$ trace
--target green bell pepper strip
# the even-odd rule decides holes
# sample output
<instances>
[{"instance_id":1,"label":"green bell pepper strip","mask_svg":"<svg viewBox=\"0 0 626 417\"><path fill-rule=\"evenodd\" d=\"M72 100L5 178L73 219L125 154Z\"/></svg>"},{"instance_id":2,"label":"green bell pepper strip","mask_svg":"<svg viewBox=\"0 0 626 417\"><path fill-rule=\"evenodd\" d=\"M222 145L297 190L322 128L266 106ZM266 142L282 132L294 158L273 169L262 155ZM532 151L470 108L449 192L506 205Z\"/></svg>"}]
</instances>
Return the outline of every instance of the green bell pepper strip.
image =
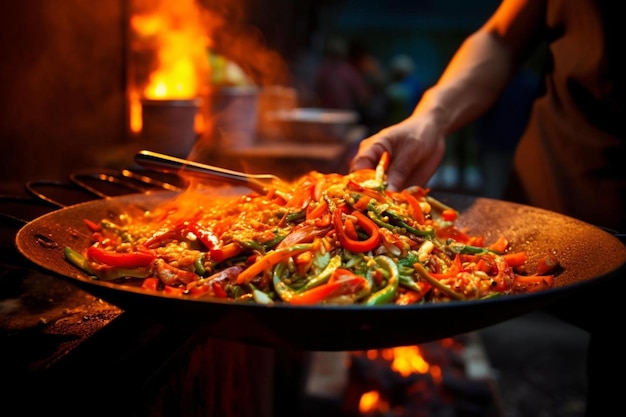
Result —
<instances>
[{"instance_id":1,"label":"green bell pepper strip","mask_svg":"<svg viewBox=\"0 0 626 417\"><path fill-rule=\"evenodd\" d=\"M194 260L194 264L195 272L200 276L204 276L206 272L206 269L204 265L204 253L201 252L196 258L195 262Z\"/></svg>"},{"instance_id":2,"label":"green bell pepper strip","mask_svg":"<svg viewBox=\"0 0 626 417\"><path fill-rule=\"evenodd\" d=\"M289 302L295 293L293 289L286 284L283 280L283 275L286 269L285 264L279 263L274 267L272 275L272 280L275 292L276 292L280 299L286 302Z\"/></svg>"},{"instance_id":3,"label":"green bell pepper strip","mask_svg":"<svg viewBox=\"0 0 626 417\"><path fill-rule=\"evenodd\" d=\"M287 235L275 234L274 238L268 241L262 243L262 245L266 251L271 249L278 245Z\"/></svg>"},{"instance_id":4,"label":"green bell pepper strip","mask_svg":"<svg viewBox=\"0 0 626 417\"><path fill-rule=\"evenodd\" d=\"M312 278L308 280L306 284L301 288L300 288L295 292L303 292L316 286L326 283L330 278L336 269L340 267L342 262L340 254L331 258L327 266L318 274Z\"/></svg>"},{"instance_id":5,"label":"green bell pepper strip","mask_svg":"<svg viewBox=\"0 0 626 417\"><path fill-rule=\"evenodd\" d=\"M377 264L384 267L388 276L386 286L372 294L366 299L364 304L369 306L389 303L393 301L396 295L400 279L398 267L394 261L390 257L383 255L379 255L374 258Z\"/></svg>"},{"instance_id":6,"label":"green bell pepper strip","mask_svg":"<svg viewBox=\"0 0 626 417\"><path fill-rule=\"evenodd\" d=\"M236 239L235 241L244 248L249 250L258 252L259 254L264 255L266 252L264 245L260 244L260 243L253 240L240 240Z\"/></svg>"},{"instance_id":7,"label":"green bell pepper strip","mask_svg":"<svg viewBox=\"0 0 626 417\"><path fill-rule=\"evenodd\" d=\"M285 220L288 222L295 222L306 219L306 210L301 210L299 211L290 213L285 216Z\"/></svg>"},{"instance_id":8,"label":"green bell pepper strip","mask_svg":"<svg viewBox=\"0 0 626 417\"><path fill-rule=\"evenodd\" d=\"M408 289L421 293L423 292L422 288L420 288L410 276L404 275L400 275L399 280L400 278L399 285L400 285Z\"/></svg>"},{"instance_id":9,"label":"green bell pepper strip","mask_svg":"<svg viewBox=\"0 0 626 417\"><path fill-rule=\"evenodd\" d=\"M415 269L413 264L419 261L418 255L411 251L407 255L407 256L398 260L397 263L400 276L400 285L411 290L416 291L421 293L423 289L419 287L413 279L413 275L415 274Z\"/></svg>"},{"instance_id":10,"label":"green bell pepper strip","mask_svg":"<svg viewBox=\"0 0 626 417\"><path fill-rule=\"evenodd\" d=\"M403 229L419 236L430 237L435 237L435 231L432 227L425 230L418 229L409 225L403 217L398 214L386 209L386 205L378 205L371 201L368 205L368 215L377 225L388 229L395 233L403 234ZM395 225L387 222L381 218L386 215L396 223Z\"/></svg>"},{"instance_id":11,"label":"green bell pepper strip","mask_svg":"<svg viewBox=\"0 0 626 417\"><path fill-rule=\"evenodd\" d=\"M418 254L414 251L409 251L405 257L398 260L397 264L400 270L403 268L407 268L411 270L412 271L414 271L414 263L418 262L419 258Z\"/></svg>"},{"instance_id":12,"label":"green bell pepper strip","mask_svg":"<svg viewBox=\"0 0 626 417\"><path fill-rule=\"evenodd\" d=\"M69 247L64 247L64 255L67 261L87 273L91 275L96 276L95 272L90 266L87 260L83 255Z\"/></svg>"},{"instance_id":13,"label":"green bell pepper strip","mask_svg":"<svg viewBox=\"0 0 626 417\"><path fill-rule=\"evenodd\" d=\"M386 210L382 213L392 218L396 224L410 232L419 236L424 236L433 237L435 233L434 228L428 228L425 230L421 230L411 226L407 223L405 218L392 211Z\"/></svg>"},{"instance_id":14,"label":"green bell pepper strip","mask_svg":"<svg viewBox=\"0 0 626 417\"><path fill-rule=\"evenodd\" d=\"M434 287L438 289L451 298L458 300L462 300L466 299L465 295L457 292L448 286L442 283L437 279L432 276L421 263L416 263L414 266L418 275Z\"/></svg>"},{"instance_id":15,"label":"green bell pepper strip","mask_svg":"<svg viewBox=\"0 0 626 417\"><path fill-rule=\"evenodd\" d=\"M341 256L335 255L321 272L308 280L305 285L295 290L285 283L283 279L283 275L285 271L285 263L277 264L273 270L272 279L275 291L283 301L290 301L295 295L306 291L310 289L327 283L337 268L341 267Z\"/></svg>"},{"instance_id":16,"label":"green bell pepper strip","mask_svg":"<svg viewBox=\"0 0 626 417\"><path fill-rule=\"evenodd\" d=\"M274 303L274 300L266 293L260 290L253 285L251 283L250 285L252 289L252 295L255 302L259 304L269 305Z\"/></svg>"},{"instance_id":17,"label":"green bell pepper strip","mask_svg":"<svg viewBox=\"0 0 626 417\"><path fill-rule=\"evenodd\" d=\"M100 221L100 225L104 231L105 230L110 231L121 238L123 242L132 242L132 236L125 230L118 225L111 221L106 219Z\"/></svg>"}]
</instances>

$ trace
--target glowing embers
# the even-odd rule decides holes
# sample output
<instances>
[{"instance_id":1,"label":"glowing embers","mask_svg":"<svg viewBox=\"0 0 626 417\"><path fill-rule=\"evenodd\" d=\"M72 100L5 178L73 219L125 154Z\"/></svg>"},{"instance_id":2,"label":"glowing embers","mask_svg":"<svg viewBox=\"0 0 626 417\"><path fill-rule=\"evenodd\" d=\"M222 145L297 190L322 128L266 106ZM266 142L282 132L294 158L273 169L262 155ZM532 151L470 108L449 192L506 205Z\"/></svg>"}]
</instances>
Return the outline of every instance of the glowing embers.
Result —
<instances>
[{"instance_id":1,"label":"glowing embers","mask_svg":"<svg viewBox=\"0 0 626 417\"><path fill-rule=\"evenodd\" d=\"M370 417L397 416L427 417L432 416L496 416L493 385L489 366L484 359L475 354L480 345L474 333L413 346L351 352L347 383L342 406L343 414L347 416L366 416ZM482 359L482 365L477 367ZM476 372L479 367L482 371Z\"/></svg>"}]
</instances>

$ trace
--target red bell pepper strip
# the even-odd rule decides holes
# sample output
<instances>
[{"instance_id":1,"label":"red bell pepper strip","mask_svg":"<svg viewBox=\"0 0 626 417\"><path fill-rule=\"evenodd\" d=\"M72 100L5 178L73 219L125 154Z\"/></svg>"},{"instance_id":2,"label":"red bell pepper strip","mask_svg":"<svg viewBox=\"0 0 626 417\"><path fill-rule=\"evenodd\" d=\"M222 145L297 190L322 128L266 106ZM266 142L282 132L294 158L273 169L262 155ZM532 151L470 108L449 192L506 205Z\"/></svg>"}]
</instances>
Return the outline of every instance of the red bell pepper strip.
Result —
<instances>
[{"instance_id":1,"label":"red bell pepper strip","mask_svg":"<svg viewBox=\"0 0 626 417\"><path fill-rule=\"evenodd\" d=\"M454 226L447 226L449 227L440 228L436 230L436 237L442 240L452 239L458 242L466 244L470 241L471 237L466 233L460 230Z\"/></svg>"},{"instance_id":2,"label":"red bell pepper strip","mask_svg":"<svg viewBox=\"0 0 626 417\"><path fill-rule=\"evenodd\" d=\"M89 259L100 263L115 267L124 268L130 268L149 267L156 259L156 255L148 250L123 253L103 250L102 248L95 246L90 246L87 250L86 254Z\"/></svg>"},{"instance_id":3,"label":"red bell pepper strip","mask_svg":"<svg viewBox=\"0 0 626 417\"><path fill-rule=\"evenodd\" d=\"M540 259L537 266L537 275L544 275L556 269L559 265L559 261L557 257L552 254L548 254Z\"/></svg>"},{"instance_id":4,"label":"red bell pepper strip","mask_svg":"<svg viewBox=\"0 0 626 417\"><path fill-rule=\"evenodd\" d=\"M455 222L458 217L458 213L456 210L452 209L444 209L442 212L442 216L443 220L451 222Z\"/></svg>"},{"instance_id":5,"label":"red bell pepper strip","mask_svg":"<svg viewBox=\"0 0 626 417\"><path fill-rule=\"evenodd\" d=\"M423 225L426 220L422 209L418 199L411 195L405 188L401 194L407 202L409 206L411 215L418 223Z\"/></svg>"},{"instance_id":6,"label":"red bell pepper strip","mask_svg":"<svg viewBox=\"0 0 626 417\"><path fill-rule=\"evenodd\" d=\"M342 221L342 211L337 208L333 214L333 225L337 233L338 238L343 248L353 252L357 252L361 253L370 251L376 248L380 241L379 229L375 222L359 211L353 211L352 216L356 217L357 223L369 236L367 239L361 241L349 237L344 224Z\"/></svg>"},{"instance_id":7,"label":"red bell pepper strip","mask_svg":"<svg viewBox=\"0 0 626 417\"><path fill-rule=\"evenodd\" d=\"M182 296L184 293L184 289L180 287L165 285L163 290L165 294L170 295L178 296Z\"/></svg>"},{"instance_id":8,"label":"red bell pepper strip","mask_svg":"<svg viewBox=\"0 0 626 417\"><path fill-rule=\"evenodd\" d=\"M293 207L304 208L313 197L315 183L309 182L305 182L304 184L300 184L300 186L296 189L296 193L292 195L288 202L286 203L285 207Z\"/></svg>"},{"instance_id":9,"label":"red bell pepper strip","mask_svg":"<svg viewBox=\"0 0 626 417\"><path fill-rule=\"evenodd\" d=\"M304 223L300 223L292 229L292 231L277 245L276 249L288 247L295 244L312 242L316 236L325 235L332 228L329 226L320 228L313 224Z\"/></svg>"},{"instance_id":10,"label":"red bell pepper strip","mask_svg":"<svg viewBox=\"0 0 626 417\"><path fill-rule=\"evenodd\" d=\"M354 240L358 240L359 238L358 233L356 229L356 227L354 223L351 219L347 219L344 223L344 231L347 237Z\"/></svg>"},{"instance_id":11,"label":"red bell pepper strip","mask_svg":"<svg viewBox=\"0 0 626 417\"><path fill-rule=\"evenodd\" d=\"M112 266L91 261L81 254L68 247L64 247L64 252L65 258L71 263L87 273L96 277L101 280L110 281L124 277L145 278L151 275L151 267L133 268L127 268Z\"/></svg>"},{"instance_id":12,"label":"red bell pepper strip","mask_svg":"<svg viewBox=\"0 0 626 417\"><path fill-rule=\"evenodd\" d=\"M314 200L319 202L323 201L322 199L323 191L325 190L326 186L326 181L325 177L320 177L315 184L312 195Z\"/></svg>"},{"instance_id":13,"label":"red bell pepper strip","mask_svg":"<svg viewBox=\"0 0 626 417\"><path fill-rule=\"evenodd\" d=\"M100 225L88 219L84 219L84 222L87 226L92 232L97 232L101 230L101 229Z\"/></svg>"},{"instance_id":14,"label":"red bell pepper strip","mask_svg":"<svg viewBox=\"0 0 626 417\"><path fill-rule=\"evenodd\" d=\"M201 228L197 223L193 222L193 223L188 224L187 229L195 235L208 249L212 249L218 247L220 244L220 240L216 234L213 231Z\"/></svg>"},{"instance_id":15,"label":"red bell pepper strip","mask_svg":"<svg viewBox=\"0 0 626 417\"><path fill-rule=\"evenodd\" d=\"M141 286L141 289L154 292L158 291L159 287L160 281L158 278L154 277L149 277L145 279L144 279Z\"/></svg>"},{"instance_id":16,"label":"red bell pepper strip","mask_svg":"<svg viewBox=\"0 0 626 417\"><path fill-rule=\"evenodd\" d=\"M492 289L497 292L502 292L510 290L513 284L514 276L513 268L508 265L505 260L503 256L494 256L493 259L496 267L497 273L493 280L495 284Z\"/></svg>"}]
</instances>

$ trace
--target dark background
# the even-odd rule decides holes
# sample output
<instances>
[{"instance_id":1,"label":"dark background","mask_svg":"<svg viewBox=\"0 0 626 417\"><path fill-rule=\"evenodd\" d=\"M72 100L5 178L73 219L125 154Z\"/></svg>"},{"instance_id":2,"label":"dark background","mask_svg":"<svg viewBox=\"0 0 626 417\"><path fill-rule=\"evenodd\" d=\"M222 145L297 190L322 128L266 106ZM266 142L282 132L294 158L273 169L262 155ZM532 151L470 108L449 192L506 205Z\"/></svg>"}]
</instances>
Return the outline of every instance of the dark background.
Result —
<instances>
[{"instance_id":1,"label":"dark background","mask_svg":"<svg viewBox=\"0 0 626 417\"><path fill-rule=\"evenodd\" d=\"M69 172L93 164L93 153L129 142L127 98L129 31L128 25L129 11L134 6L132 0L24 0L17 2L1 2L0 7L0 51L2 58L0 69L0 159L0 174L5 184L22 184L25 180L45 178L65 178ZM276 50L290 67L295 77L307 77L306 58L315 60L321 56L324 39L334 34L362 41L383 64L395 53L410 53L417 62L417 72L425 83L433 82L464 36L476 28L498 3L494 0L465 2L460 0L385 1L331 0L246 0L246 16L250 25L258 27L268 48Z\"/></svg>"}]
</instances>

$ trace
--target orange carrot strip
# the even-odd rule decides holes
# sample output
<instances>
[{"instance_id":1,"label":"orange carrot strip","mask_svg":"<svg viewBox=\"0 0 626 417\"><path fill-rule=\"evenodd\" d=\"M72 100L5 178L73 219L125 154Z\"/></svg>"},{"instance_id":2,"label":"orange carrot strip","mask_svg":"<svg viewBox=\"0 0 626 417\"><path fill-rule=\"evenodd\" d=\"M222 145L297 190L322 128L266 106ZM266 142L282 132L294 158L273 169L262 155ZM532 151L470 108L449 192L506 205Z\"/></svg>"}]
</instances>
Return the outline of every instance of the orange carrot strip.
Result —
<instances>
[{"instance_id":1,"label":"orange carrot strip","mask_svg":"<svg viewBox=\"0 0 626 417\"><path fill-rule=\"evenodd\" d=\"M528 258L527 253L524 251L520 251L522 252L508 253L504 255L503 256L507 264L512 267L516 267L521 266L525 264Z\"/></svg>"},{"instance_id":2,"label":"orange carrot strip","mask_svg":"<svg viewBox=\"0 0 626 417\"><path fill-rule=\"evenodd\" d=\"M529 276L521 275L516 274L514 279L516 283L525 284L539 284L544 283L548 287L552 287L554 284L554 275L527 275Z\"/></svg>"},{"instance_id":3,"label":"orange carrot strip","mask_svg":"<svg viewBox=\"0 0 626 417\"><path fill-rule=\"evenodd\" d=\"M509 245L509 241L505 238L504 237L500 237L497 241L488 246L488 250L489 249L502 254L505 252Z\"/></svg>"},{"instance_id":4,"label":"orange carrot strip","mask_svg":"<svg viewBox=\"0 0 626 417\"><path fill-rule=\"evenodd\" d=\"M236 281L237 284L249 283L254 277L277 264L301 253L308 251L316 250L319 246L319 241L317 240L311 243L295 245L274 250L259 258L250 266L239 274Z\"/></svg>"}]
</instances>

